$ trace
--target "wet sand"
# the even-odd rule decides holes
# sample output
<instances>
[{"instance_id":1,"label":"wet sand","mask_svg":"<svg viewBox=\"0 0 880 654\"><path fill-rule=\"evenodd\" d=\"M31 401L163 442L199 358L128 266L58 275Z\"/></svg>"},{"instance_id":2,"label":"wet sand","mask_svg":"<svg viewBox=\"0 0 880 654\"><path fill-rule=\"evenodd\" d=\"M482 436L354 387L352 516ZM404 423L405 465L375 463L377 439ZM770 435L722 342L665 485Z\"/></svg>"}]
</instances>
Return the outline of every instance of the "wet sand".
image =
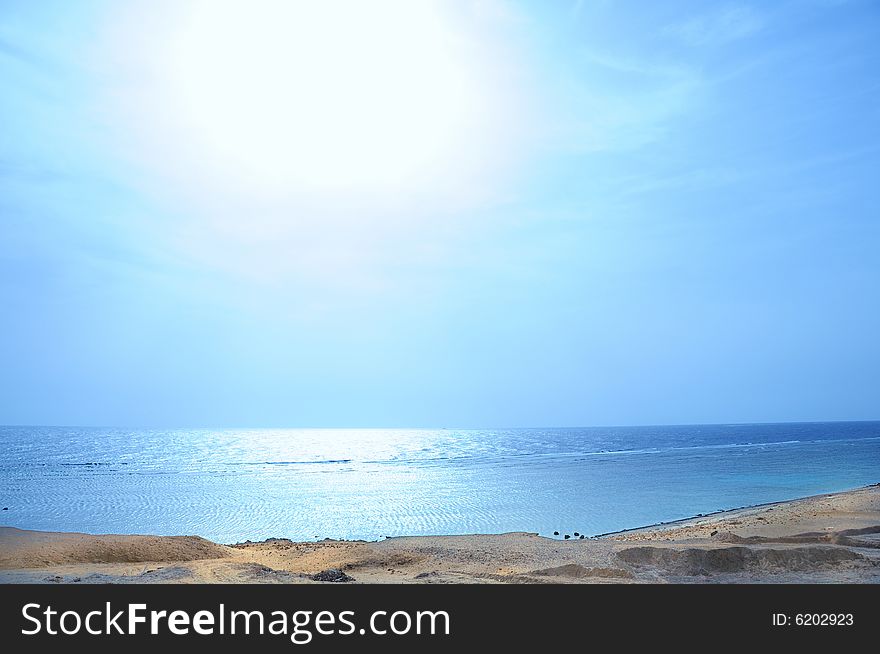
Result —
<instances>
[{"instance_id":1,"label":"wet sand","mask_svg":"<svg viewBox=\"0 0 880 654\"><path fill-rule=\"evenodd\" d=\"M295 542L283 539L220 546L199 537L125 536L38 532L0 527L0 583L700 583L880 583L880 484L850 491L734 510L586 539L561 540L528 533L489 535L400 537L375 542L345 541Z\"/></svg>"}]
</instances>

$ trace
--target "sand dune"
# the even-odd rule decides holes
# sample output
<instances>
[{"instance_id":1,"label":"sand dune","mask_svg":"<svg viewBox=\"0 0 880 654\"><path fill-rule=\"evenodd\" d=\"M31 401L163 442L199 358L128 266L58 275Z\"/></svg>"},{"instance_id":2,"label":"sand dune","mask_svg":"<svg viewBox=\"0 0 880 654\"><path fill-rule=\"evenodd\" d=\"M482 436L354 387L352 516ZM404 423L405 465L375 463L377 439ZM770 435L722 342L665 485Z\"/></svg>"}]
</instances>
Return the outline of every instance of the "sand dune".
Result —
<instances>
[{"instance_id":1,"label":"sand dune","mask_svg":"<svg viewBox=\"0 0 880 654\"><path fill-rule=\"evenodd\" d=\"M199 537L191 536L164 537L128 535L94 535L75 533L36 532L3 527L0 531L0 568L7 569L79 564L158 562L190 561L228 557L228 548Z\"/></svg>"},{"instance_id":2,"label":"sand dune","mask_svg":"<svg viewBox=\"0 0 880 654\"><path fill-rule=\"evenodd\" d=\"M733 511L583 540L558 540L527 533L491 535L405 537L373 542L322 541L304 542L277 539L224 546L193 536L170 537L63 534L0 528L0 581L36 583L459 583L599 583L880 582L880 485L855 490Z\"/></svg>"},{"instance_id":3,"label":"sand dune","mask_svg":"<svg viewBox=\"0 0 880 654\"><path fill-rule=\"evenodd\" d=\"M846 563L863 563L867 561L865 556L851 549L840 547L820 547L816 546L785 548L754 548L745 546L723 547L666 547L640 546L619 551L617 555L621 560L637 568L646 568L676 576L686 576L709 575L719 573L772 572L814 571L824 567L834 567Z\"/></svg>"}]
</instances>

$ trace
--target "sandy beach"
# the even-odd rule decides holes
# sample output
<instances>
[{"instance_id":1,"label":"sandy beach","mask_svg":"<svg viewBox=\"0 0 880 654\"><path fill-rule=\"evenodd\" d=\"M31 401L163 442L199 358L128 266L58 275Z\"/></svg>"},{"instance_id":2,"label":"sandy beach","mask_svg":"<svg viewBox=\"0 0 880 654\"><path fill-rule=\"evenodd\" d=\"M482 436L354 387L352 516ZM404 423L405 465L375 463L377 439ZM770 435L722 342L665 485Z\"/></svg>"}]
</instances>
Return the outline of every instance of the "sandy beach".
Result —
<instances>
[{"instance_id":1,"label":"sandy beach","mask_svg":"<svg viewBox=\"0 0 880 654\"><path fill-rule=\"evenodd\" d=\"M488 535L401 537L372 542L346 541L295 542L283 539L222 545L194 536L97 535L27 531L8 527L0 528L0 583L711 583L880 583L880 484L854 490L723 512L591 538L552 538L530 533Z\"/></svg>"}]
</instances>

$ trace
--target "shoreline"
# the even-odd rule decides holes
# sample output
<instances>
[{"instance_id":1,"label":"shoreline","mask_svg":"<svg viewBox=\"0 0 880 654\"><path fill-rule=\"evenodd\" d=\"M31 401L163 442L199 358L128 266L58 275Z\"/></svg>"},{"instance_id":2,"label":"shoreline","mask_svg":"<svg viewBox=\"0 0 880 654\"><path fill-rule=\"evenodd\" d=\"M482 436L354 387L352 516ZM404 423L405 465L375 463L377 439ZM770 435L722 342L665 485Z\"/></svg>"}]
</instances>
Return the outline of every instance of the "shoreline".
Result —
<instances>
[{"instance_id":1,"label":"shoreline","mask_svg":"<svg viewBox=\"0 0 880 654\"><path fill-rule=\"evenodd\" d=\"M746 505L703 513L667 521L663 521L586 536L583 540L600 540L644 532L661 532L701 521L733 516L755 510L782 505L789 505L874 488L880 488L880 482L869 484L826 493L802 496L784 500ZM394 539L417 538L444 538L478 536L496 536L512 533L525 533L555 541L564 538L545 535L538 532L508 532L486 533L410 535L387 536L376 539L342 539L330 537L319 538L309 541L293 541L287 537L269 536L260 540L246 540L227 543L212 541L202 536L186 535L158 535L146 533L119 534L65 531L53 532L25 529L11 526L0 526L0 530L9 529L35 533L79 535L99 537L114 537L197 538L229 547L234 547L282 541L288 542L309 543L335 542L342 543L379 543Z\"/></svg>"},{"instance_id":2,"label":"shoreline","mask_svg":"<svg viewBox=\"0 0 880 654\"><path fill-rule=\"evenodd\" d=\"M728 516L733 517L738 514L742 514L754 510L758 510L769 507L794 504L862 490L880 487L880 482L869 484L833 492L802 496L790 499L749 505L719 510L678 519L654 523L641 526L612 531L590 536L591 539L600 539L647 531L661 531L691 524L699 521Z\"/></svg>"},{"instance_id":3,"label":"shoreline","mask_svg":"<svg viewBox=\"0 0 880 654\"><path fill-rule=\"evenodd\" d=\"M225 545L192 536L99 535L30 531L7 527L0 528L0 583L643 583L880 583L880 483L849 490L749 506L583 538L564 539L523 532L453 536L399 536L376 541L332 540L298 542L282 538Z\"/></svg>"}]
</instances>

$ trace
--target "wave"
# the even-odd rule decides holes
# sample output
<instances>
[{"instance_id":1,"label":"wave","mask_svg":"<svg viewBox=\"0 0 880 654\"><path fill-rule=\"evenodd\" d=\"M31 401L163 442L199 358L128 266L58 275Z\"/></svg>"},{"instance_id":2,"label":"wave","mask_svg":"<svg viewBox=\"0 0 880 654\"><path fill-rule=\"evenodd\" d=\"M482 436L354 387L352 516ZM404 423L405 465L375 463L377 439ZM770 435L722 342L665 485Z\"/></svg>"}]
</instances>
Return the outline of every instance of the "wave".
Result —
<instances>
[{"instance_id":1,"label":"wave","mask_svg":"<svg viewBox=\"0 0 880 654\"><path fill-rule=\"evenodd\" d=\"M274 461L229 463L226 465L307 465L336 464L351 463L353 459L327 459L323 460L314 460L292 461Z\"/></svg>"},{"instance_id":2,"label":"wave","mask_svg":"<svg viewBox=\"0 0 880 654\"><path fill-rule=\"evenodd\" d=\"M206 459L194 459L183 465L168 459L157 461L90 461L78 462L28 461L2 462L0 468L60 465L58 466L91 468L117 466L134 466L140 468L184 468L208 466L312 466L354 464L375 465L439 465L449 463L484 463L511 461L526 459L537 460L569 459L581 457L624 456L651 455L695 451L779 447L799 445L839 445L849 443L880 440L880 435L856 438L803 440L795 439L761 442L722 443L618 449L508 452L431 456L408 456L375 459L329 458L325 459L229 461Z\"/></svg>"},{"instance_id":3,"label":"wave","mask_svg":"<svg viewBox=\"0 0 880 654\"><path fill-rule=\"evenodd\" d=\"M486 460L503 460L526 457L535 458L564 458L656 454L683 451L769 447L790 445L835 444L880 440L880 436L859 438L802 440L794 439L779 441L709 444L682 446L652 447L624 449L584 451L540 452L524 452L483 456L473 455L365 460L363 463L374 464L395 464Z\"/></svg>"}]
</instances>

